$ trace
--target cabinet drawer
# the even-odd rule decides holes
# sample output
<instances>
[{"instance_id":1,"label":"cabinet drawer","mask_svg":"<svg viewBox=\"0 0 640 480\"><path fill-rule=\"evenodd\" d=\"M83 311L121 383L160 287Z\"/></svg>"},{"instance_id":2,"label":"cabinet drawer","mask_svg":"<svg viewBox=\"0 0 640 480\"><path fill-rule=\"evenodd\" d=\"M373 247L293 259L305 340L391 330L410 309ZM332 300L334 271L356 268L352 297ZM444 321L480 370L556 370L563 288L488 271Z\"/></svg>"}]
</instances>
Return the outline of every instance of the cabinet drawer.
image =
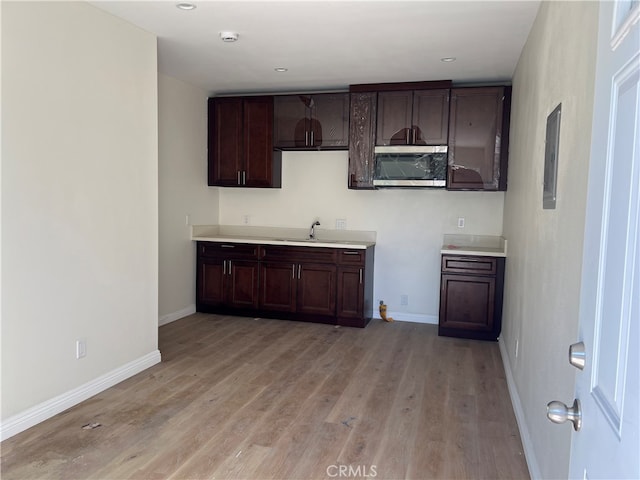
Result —
<instances>
[{"instance_id":1,"label":"cabinet drawer","mask_svg":"<svg viewBox=\"0 0 640 480\"><path fill-rule=\"evenodd\" d=\"M335 248L314 247L280 246L275 245L262 245L261 259L268 261L302 262L317 263L336 263L337 256Z\"/></svg>"},{"instance_id":2,"label":"cabinet drawer","mask_svg":"<svg viewBox=\"0 0 640 480\"><path fill-rule=\"evenodd\" d=\"M352 249L342 249L337 252L338 259L338 263L342 265L350 265L365 266L366 250Z\"/></svg>"},{"instance_id":3,"label":"cabinet drawer","mask_svg":"<svg viewBox=\"0 0 640 480\"><path fill-rule=\"evenodd\" d=\"M259 245L235 243L231 242L198 242L198 255L202 257L218 257L223 256L227 258L248 259L258 259Z\"/></svg>"},{"instance_id":4,"label":"cabinet drawer","mask_svg":"<svg viewBox=\"0 0 640 480\"><path fill-rule=\"evenodd\" d=\"M463 273L468 273L484 275L495 275L497 270L497 259L494 257L442 255L442 272Z\"/></svg>"}]
</instances>

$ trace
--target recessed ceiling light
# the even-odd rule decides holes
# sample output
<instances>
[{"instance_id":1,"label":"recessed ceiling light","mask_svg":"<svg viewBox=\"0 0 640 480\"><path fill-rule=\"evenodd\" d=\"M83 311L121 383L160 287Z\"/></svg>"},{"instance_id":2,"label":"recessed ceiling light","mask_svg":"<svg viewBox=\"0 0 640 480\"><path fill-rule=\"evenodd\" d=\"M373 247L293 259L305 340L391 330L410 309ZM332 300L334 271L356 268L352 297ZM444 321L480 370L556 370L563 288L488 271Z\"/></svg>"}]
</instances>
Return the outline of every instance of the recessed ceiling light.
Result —
<instances>
[{"instance_id":1,"label":"recessed ceiling light","mask_svg":"<svg viewBox=\"0 0 640 480\"><path fill-rule=\"evenodd\" d=\"M229 31L222 31L224 32L220 32L220 38L225 42L231 43L237 41L239 36L238 33Z\"/></svg>"},{"instance_id":2,"label":"recessed ceiling light","mask_svg":"<svg viewBox=\"0 0 640 480\"><path fill-rule=\"evenodd\" d=\"M456 57L444 57L440 59L443 62L448 63L456 61Z\"/></svg>"},{"instance_id":3,"label":"recessed ceiling light","mask_svg":"<svg viewBox=\"0 0 640 480\"><path fill-rule=\"evenodd\" d=\"M182 10L192 10L196 8L196 5L195 5L191 3L180 3L176 5L176 7Z\"/></svg>"},{"instance_id":4,"label":"recessed ceiling light","mask_svg":"<svg viewBox=\"0 0 640 480\"><path fill-rule=\"evenodd\" d=\"M288 68L282 67L277 67L273 69L277 72L287 72L288 70Z\"/></svg>"}]
</instances>

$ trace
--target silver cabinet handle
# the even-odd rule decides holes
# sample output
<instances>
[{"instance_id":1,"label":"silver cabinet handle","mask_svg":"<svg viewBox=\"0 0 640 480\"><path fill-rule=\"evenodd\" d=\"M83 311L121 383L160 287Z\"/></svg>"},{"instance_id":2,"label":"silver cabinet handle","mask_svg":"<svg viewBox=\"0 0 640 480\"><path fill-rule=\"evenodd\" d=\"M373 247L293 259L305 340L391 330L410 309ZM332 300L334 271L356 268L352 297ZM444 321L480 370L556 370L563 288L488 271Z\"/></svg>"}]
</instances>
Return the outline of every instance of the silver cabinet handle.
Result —
<instances>
[{"instance_id":1,"label":"silver cabinet handle","mask_svg":"<svg viewBox=\"0 0 640 480\"><path fill-rule=\"evenodd\" d=\"M232 273L232 261L230 260L228 260L228 275L231 275Z\"/></svg>"},{"instance_id":2,"label":"silver cabinet handle","mask_svg":"<svg viewBox=\"0 0 640 480\"><path fill-rule=\"evenodd\" d=\"M242 173L242 185L246 185L246 171L243 170Z\"/></svg>"},{"instance_id":3,"label":"silver cabinet handle","mask_svg":"<svg viewBox=\"0 0 640 480\"><path fill-rule=\"evenodd\" d=\"M311 140L310 142L310 146L314 146L315 145L314 138L314 132L315 131L311 130L310 135Z\"/></svg>"},{"instance_id":4,"label":"silver cabinet handle","mask_svg":"<svg viewBox=\"0 0 640 480\"><path fill-rule=\"evenodd\" d=\"M573 427L575 431L579 431L581 429L582 417L581 405L579 400L575 399L572 406L568 407L563 403L559 401L553 401L548 403L547 408L547 416L550 421L560 424L569 421L573 422Z\"/></svg>"},{"instance_id":5,"label":"silver cabinet handle","mask_svg":"<svg viewBox=\"0 0 640 480\"><path fill-rule=\"evenodd\" d=\"M223 260L223 276L226 275L226 260Z\"/></svg>"},{"instance_id":6,"label":"silver cabinet handle","mask_svg":"<svg viewBox=\"0 0 640 480\"><path fill-rule=\"evenodd\" d=\"M223 244L222 243L221 248L235 248L235 245Z\"/></svg>"},{"instance_id":7,"label":"silver cabinet handle","mask_svg":"<svg viewBox=\"0 0 640 480\"><path fill-rule=\"evenodd\" d=\"M308 140L309 132L305 130L305 146L308 146L309 145Z\"/></svg>"},{"instance_id":8,"label":"silver cabinet handle","mask_svg":"<svg viewBox=\"0 0 640 480\"><path fill-rule=\"evenodd\" d=\"M343 251L342 253L346 255L359 255L359 252L355 251Z\"/></svg>"},{"instance_id":9,"label":"silver cabinet handle","mask_svg":"<svg viewBox=\"0 0 640 480\"><path fill-rule=\"evenodd\" d=\"M241 185L241 172L239 171L237 171L237 184L240 185Z\"/></svg>"},{"instance_id":10,"label":"silver cabinet handle","mask_svg":"<svg viewBox=\"0 0 640 480\"><path fill-rule=\"evenodd\" d=\"M359 283L362 284L363 282L363 270L361 267L359 270Z\"/></svg>"},{"instance_id":11,"label":"silver cabinet handle","mask_svg":"<svg viewBox=\"0 0 640 480\"><path fill-rule=\"evenodd\" d=\"M579 342L571 345L569 349L569 363L580 370L583 370L585 366L586 356L585 350L585 346L583 342Z\"/></svg>"},{"instance_id":12,"label":"silver cabinet handle","mask_svg":"<svg viewBox=\"0 0 640 480\"><path fill-rule=\"evenodd\" d=\"M298 264L298 279L302 278L301 277L301 264Z\"/></svg>"},{"instance_id":13,"label":"silver cabinet handle","mask_svg":"<svg viewBox=\"0 0 640 480\"><path fill-rule=\"evenodd\" d=\"M295 279L295 264L292 264L292 278Z\"/></svg>"}]
</instances>

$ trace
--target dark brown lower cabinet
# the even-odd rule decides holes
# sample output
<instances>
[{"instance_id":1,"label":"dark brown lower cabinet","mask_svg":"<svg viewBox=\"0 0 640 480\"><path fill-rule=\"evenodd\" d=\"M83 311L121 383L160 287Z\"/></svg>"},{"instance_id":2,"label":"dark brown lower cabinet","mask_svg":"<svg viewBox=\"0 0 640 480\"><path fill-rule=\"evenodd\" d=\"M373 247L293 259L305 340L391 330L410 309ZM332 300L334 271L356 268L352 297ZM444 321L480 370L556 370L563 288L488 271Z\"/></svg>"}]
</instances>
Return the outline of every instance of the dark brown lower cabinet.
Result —
<instances>
[{"instance_id":1,"label":"dark brown lower cabinet","mask_svg":"<svg viewBox=\"0 0 640 480\"><path fill-rule=\"evenodd\" d=\"M212 244L198 243L198 255L196 287L197 291L196 306L198 311L208 311L215 308L220 311L233 310L249 310L256 309L258 305L258 283L259 275L258 248L250 245L226 244Z\"/></svg>"},{"instance_id":2,"label":"dark brown lower cabinet","mask_svg":"<svg viewBox=\"0 0 640 480\"><path fill-rule=\"evenodd\" d=\"M336 309L336 265L322 264L300 264L298 281L297 310L300 314L326 316L335 317Z\"/></svg>"},{"instance_id":3,"label":"dark brown lower cabinet","mask_svg":"<svg viewBox=\"0 0 640 480\"><path fill-rule=\"evenodd\" d=\"M222 244L218 242L198 242L197 278L197 311L213 313L225 313L318 322L358 327L364 327L371 320L373 313L373 269L374 247L353 250L336 248L265 245Z\"/></svg>"},{"instance_id":4,"label":"dark brown lower cabinet","mask_svg":"<svg viewBox=\"0 0 640 480\"><path fill-rule=\"evenodd\" d=\"M258 289L259 269L258 262L254 261L232 261L230 260L228 264L229 268L227 287L227 302L230 307L252 309L257 307L258 303Z\"/></svg>"},{"instance_id":5,"label":"dark brown lower cabinet","mask_svg":"<svg viewBox=\"0 0 640 480\"><path fill-rule=\"evenodd\" d=\"M264 311L289 312L296 312L297 281L297 269L295 263L289 262L262 262L260 268L260 281L259 308Z\"/></svg>"},{"instance_id":6,"label":"dark brown lower cabinet","mask_svg":"<svg viewBox=\"0 0 640 480\"><path fill-rule=\"evenodd\" d=\"M351 267L341 267L338 268L338 278L337 278L340 303L338 305L338 315L344 318L353 318L357 319L362 317L364 305L364 293L363 268Z\"/></svg>"},{"instance_id":7,"label":"dark brown lower cabinet","mask_svg":"<svg viewBox=\"0 0 640 480\"><path fill-rule=\"evenodd\" d=\"M260 303L260 309L270 311L302 314L331 317L335 317L336 301L336 266L323 264L286 263L270 262L261 264Z\"/></svg>"},{"instance_id":8,"label":"dark brown lower cabinet","mask_svg":"<svg viewBox=\"0 0 640 480\"><path fill-rule=\"evenodd\" d=\"M442 259L439 325L439 335L484 340L497 340L501 331L502 308L504 284L504 269L505 259L501 257L469 256L443 255Z\"/></svg>"},{"instance_id":9,"label":"dark brown lower cabinet","mask_svg":"<svg viewBox=\"0 0 640 480\"><path fill-rule=\"evenodd\" d=\"M337 248L301 247L274 245L261 245L261 276L259 302L260 311L277 317L329 323L334 323L336 312L336 268Z\"/></svg>"},{"instance_id":10,"label":"dark brown lower cabinet","mask_svg":"<svg viewBox=\"0 0 640 480\"><path fill-rule=\"evenodd\" d=\"M198 304L203 305L220 306L224 304L226 300L225 290L224 286L227 272L223 273L223 265L226 270L226 259L210 258L200 258L198 264L197 282L198 298Z\"/></svg>"},{"instance_id":11,"label":"dark brown lower cabinet","mask_svg":"<svg viewBox=\"0 0 640 480\"><path fill-rule=\"evenodd\" d=\"M338 252L337 303L337 310L336 314L341 325L364 327L373 315L373 258L373 250L357 250L343 249Z\"/></svg>"}]
</instances>

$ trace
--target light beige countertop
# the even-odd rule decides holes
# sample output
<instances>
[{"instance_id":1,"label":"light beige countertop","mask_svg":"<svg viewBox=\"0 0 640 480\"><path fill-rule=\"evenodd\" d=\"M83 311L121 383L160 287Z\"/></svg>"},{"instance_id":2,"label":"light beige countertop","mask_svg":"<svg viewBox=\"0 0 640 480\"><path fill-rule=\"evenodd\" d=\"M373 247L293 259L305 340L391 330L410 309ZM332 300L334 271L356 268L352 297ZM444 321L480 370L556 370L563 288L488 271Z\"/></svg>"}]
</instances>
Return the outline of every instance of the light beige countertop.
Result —
<instances>
[{"instance_id":1,"label":"light beige countertop","mask_svg":"<svg viewBox=\"0 0 640 480\"><path fill-rule=\"evenodd\" d=\"M375 245L376 237L376 232L347 230L330 230L316 227L315 232L316 239L309 240L309 228L259 227L253 226L205 225L191 225L191 240L196 241L205 241L239 243L280 245L318 247L363 249Z\"/></svg>"},{"instance_id":2,"label":"light beige countertop","mask_svg":"<svg viewBox=\"0 0 640 480\"><path fill-rule=\"evenodd\" d=\"M442 254L457 255L489 256L496 257L507 257L507 241L504 237L500 236L470 235L452 234L445 234L443 237Z\"/></svg>"}]
</instances>

